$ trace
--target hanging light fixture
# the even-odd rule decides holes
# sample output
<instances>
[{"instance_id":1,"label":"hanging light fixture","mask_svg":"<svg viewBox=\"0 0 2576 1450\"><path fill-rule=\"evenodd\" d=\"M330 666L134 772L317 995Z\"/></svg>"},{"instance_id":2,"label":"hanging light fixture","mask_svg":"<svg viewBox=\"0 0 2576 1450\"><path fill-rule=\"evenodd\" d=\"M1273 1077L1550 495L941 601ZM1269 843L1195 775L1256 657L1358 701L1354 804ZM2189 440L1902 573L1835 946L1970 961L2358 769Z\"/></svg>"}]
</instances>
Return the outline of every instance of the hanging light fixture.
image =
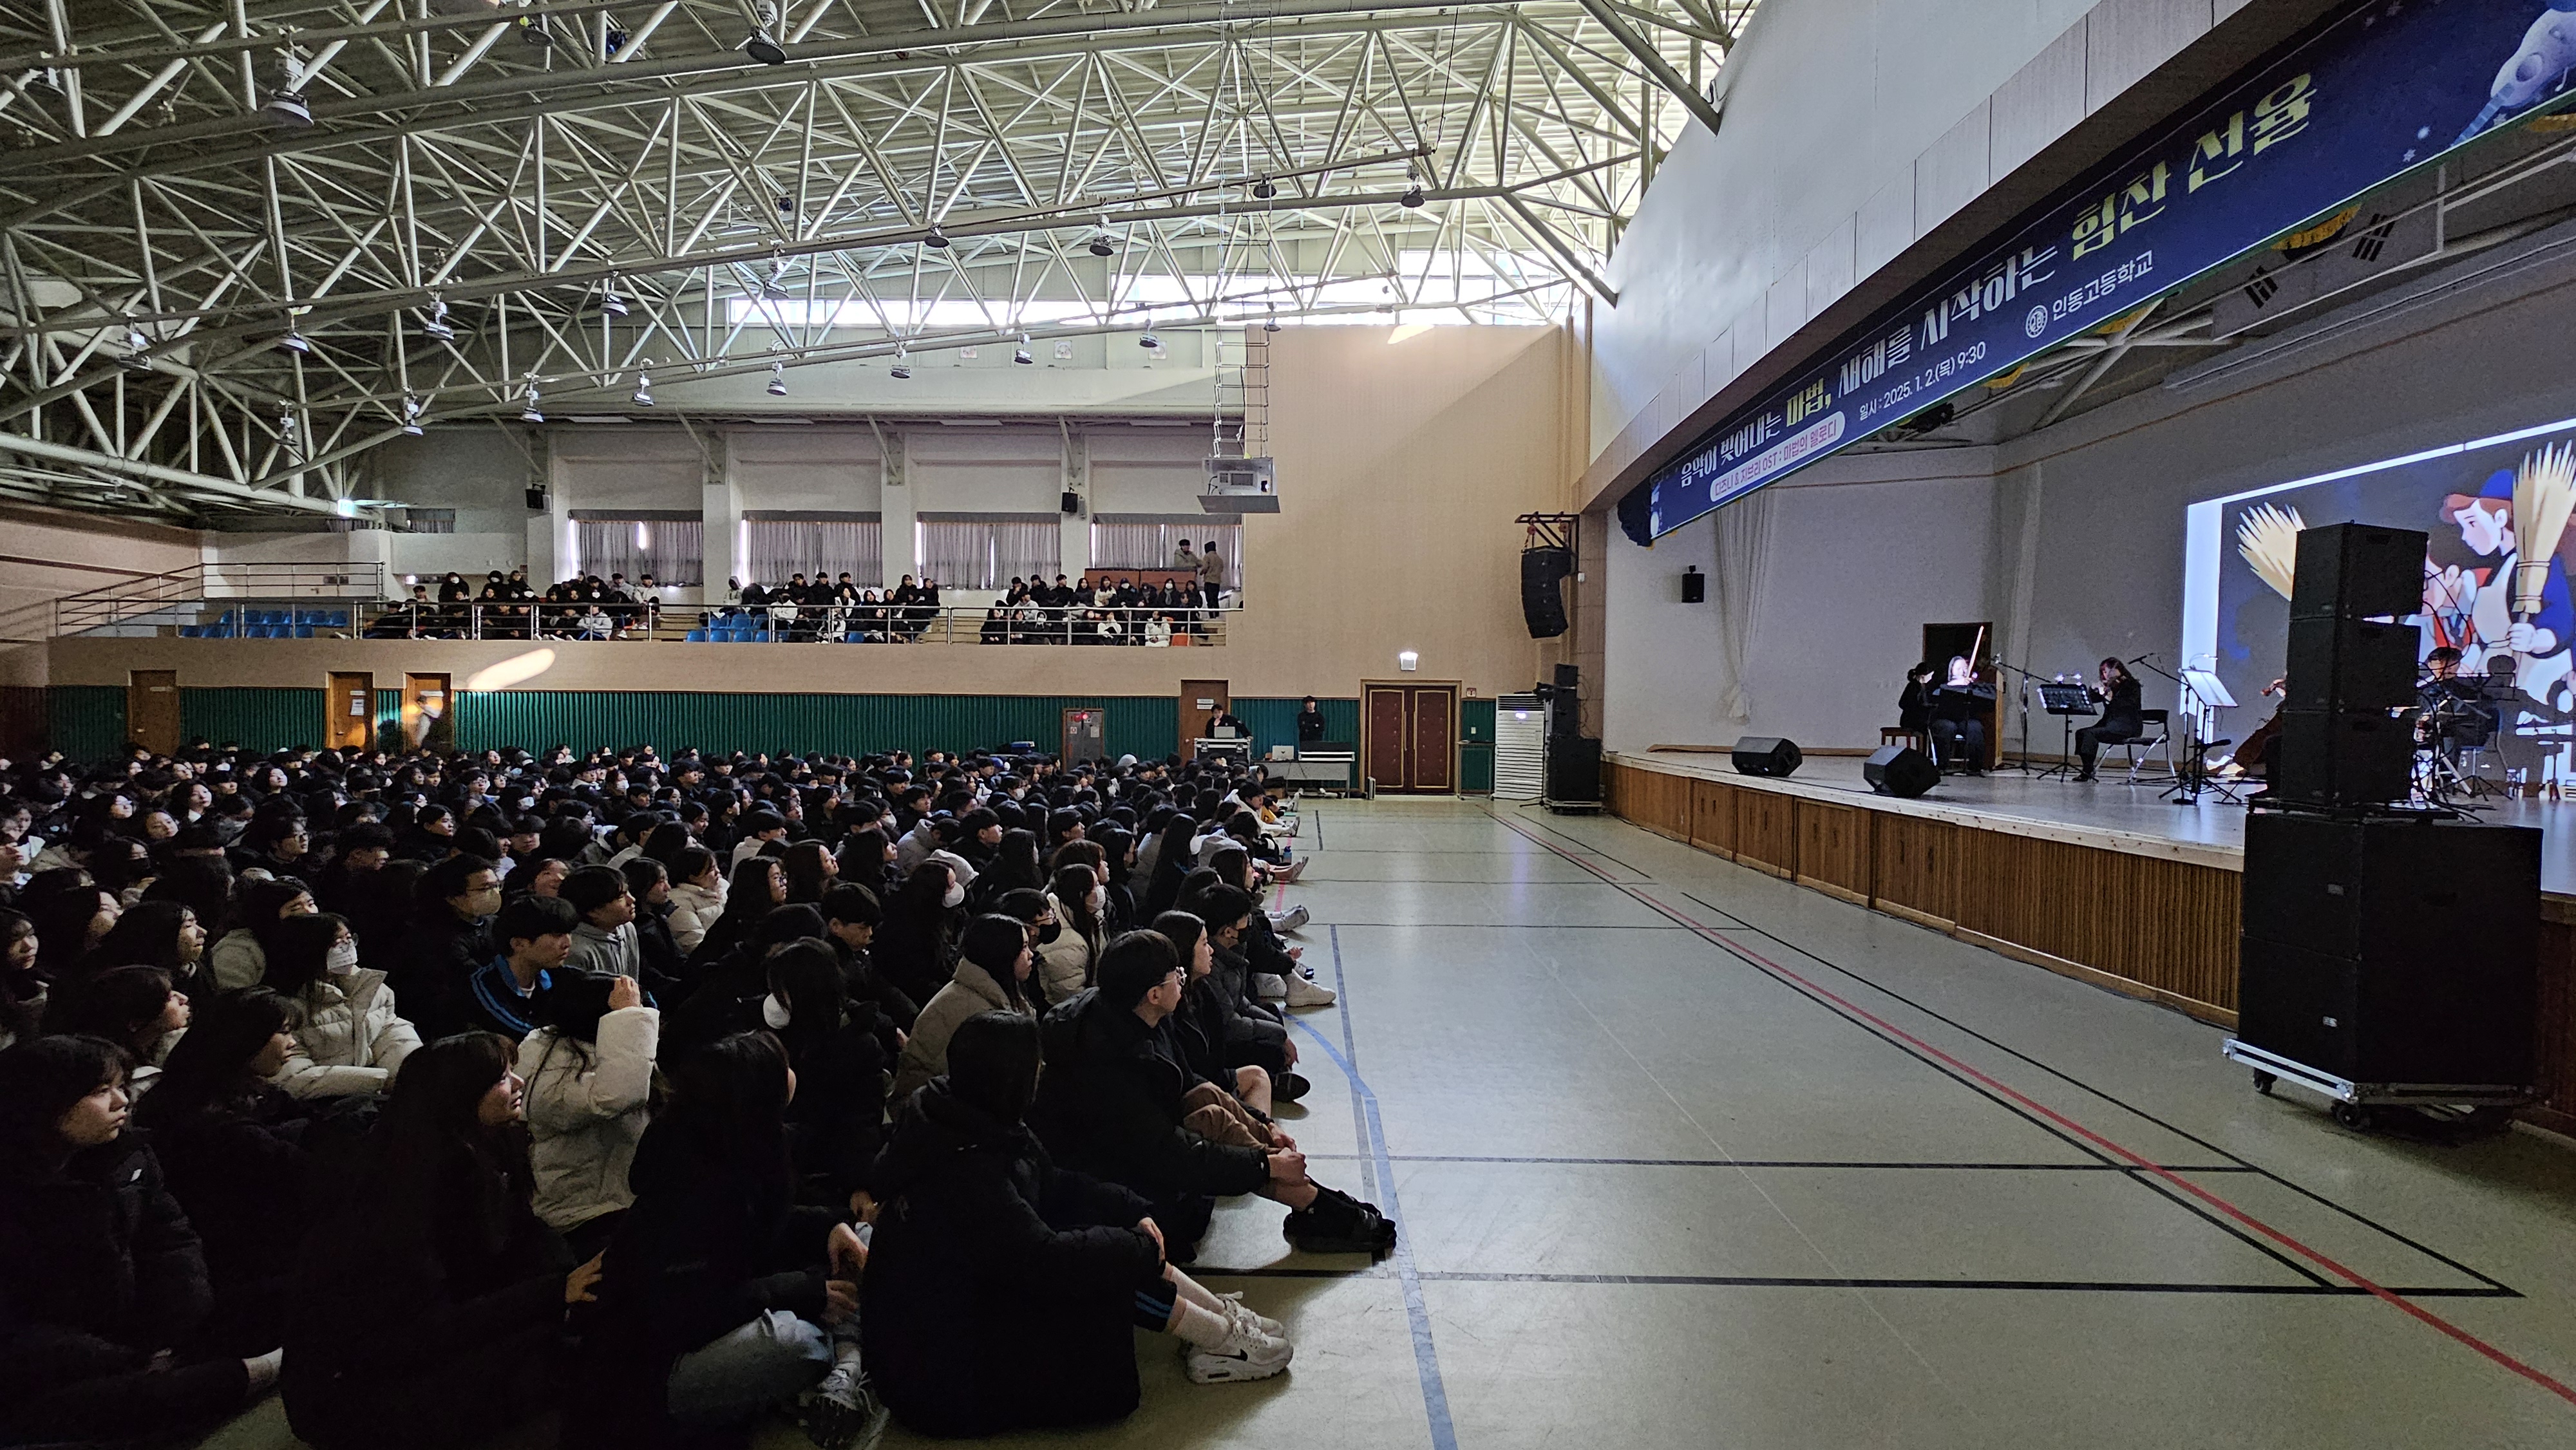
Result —
<instances>
[{"instance_id":1,"label":"hanging light fixture","mask_svg":"<svg viewBox=\"0 0 2576 1450\"><path fill-rule=\"evenodd\" d=\"M1116 250L1115 245L1105 228L1105 220L1103 230L1094 234L1087 244L1087 249L1092 256L1104 258L1112 256Z\"/></svg>"},{"instance_id":2,"label":"hanging light fixture","mask_svg":"<svg viewBox=\"0 0 2576 1450\"><path fill-rule=\"evenodd\" d=\"M1275 303L1269 307L1262 329L1265 333L1277 333L1280 329L1280 324L1277 317Z\"/></svg>"},{"instance_id":3,"label":"hanging light fixture","mask_svg":"<svg viewBox=\"0 0 2576 1450\"><path fill-rule=\"evenodd\" d=\"M448 313L447 305L433 293L427 318L423 325L424 334L437 341L452 341L455 335L452 325L447 321Z\"/></svg>"},{"instance_id":4,"label":"hanging light fixture","mask_svg":"<svg viewBox=\"0 0 2576 1450\"><path fill-rule=\"evenodd\" d=\"M1251 195L1257 199L1268 200L1276 197L1278 189L1267 176L1257 178L1251 189Z\"/></svg>"},{"instance_id":5,"label":"hanging light fixture","mask_svg":"<svg viewBox=\"0 0 2576 1450\"><path fill-rule=\"evenodd\" d=\"M120 365L130 370L139 371L149 371L149 360L145 355L150 345L149 337L130 319L125 324L124 342L127 352L119 359Z\"/></svg>"},{"instance_id":6,"label":"hanging light fixture","mask_svg":"<svg viewBox=\"0 0 2576 1450\"><path fill-rule=\"evenodd\" d=\"M656 404L651 392L651 384L648 372L639 369L637 386L630 400L634 405L649 408ZM643 360L648 368L651 363L650 358Z\"/></svg>"},{"instance_id":7,"label":"hanging light fixture","mask_svg":"<svg viewBox=\"0 0 2576 1450\"><path fill-rule=\"evenodd\" d=\"M417 437L423 436L425 429L420 420L425 410L425 402L414 396L406 395L402 404L402 420L398 430L402 435Z\"/></svg>"},{"instance_id":8,"label":"hanging light fixture","mask_svg":"<svg viewBox=\"0 0 2576 1450\"><path fill-rule=\"evenodd\" d=\"M890 369L890 376L897 381L908 380L912 377L912 370L908 361L908 354L904 344L899 343L895 359Z\"/></svg>"},{"instance_id":9,"label":"hanging light fixture","mask_svg":"<svg viewBox=\"0 0 2576 1450\"><path fill-rule=\"evenodd\" d=\"M768 300L785 300L789 295L784 283L784 278L787 265L783 255L773 254L771 270L763 285L763 297Z\"/></svg>"},{"instance_id":10,"label":"hanging light fixture","mask_svg":"<svg viewBox=\"0 0 2576 1450\"><path fill-rule=\"evenodd\" d=\"M1399 199L1399 204L1406 209L1420 209L1427 203L1424 189L1418 181L1410 185Z\"/></svg>"},{"instance_id":11,"label":"hanging light fixture","mask_svg":"<svg viewBox=\"0 0 2576 1450\"><path fill-rule=\"evenodd\" d=\"M300 334L295 323L290 319L287 331L278 340L276 345L283 350L302 355L310 355L313 350L310 342Z\"/></svg>"},{"instance_id":12,"label":"hanging light fixture","mask_svg":"<svg viewBox=\"0 0 2576 1450\"><path fill-rule=\"evenodd\" d=\"M788 396L788 390L784 375L785 369L783 361L774 361L771 366L771 374L765 390L770 396L783 397Z\"/></svg>"},{"instance_id":13,"label":"hanging light fixture","mask_svg":"<svg viewBox=\"0 0 2576 1450\"><path fill-rule=\"evenodd\" d=\"M612 317L623 317L628 315L628 306L617 290L617 280L613 275L604 284L599 310L605 315Z\"/></svg>"},{"instance_id":14,"label":"hanging light fixture","mask_svg":"<svg viewBox=\"0 0 2576 1450\"><path fill-rule=\"evenodd\" d=\"M278 127L293 129L309 127L314 123L309 106L302 94L290 90L283 90L272 96L262 109L265 115Z\"/></svg>"},{"instance_id":15,"label":"hanging light fixture","mask_svg":"<svg viewBox=\"0 0 2576 1450\"><path fill-rule=\"evenodd\" d=\"M1031 340L1029 334L1024 331L1018 334L1018 344L1013 355L1013 362L1018 365L1034 365L1035 360L1029 346Z\"/></svg>"},{"instance_id":16,"label":"hanging light fixture","mask_svg":"<svg viewBox=\"0 0 2576 1450\"><path fill-rule=\"evenodd\" d=\"M522 15L516 22L520 29L522 39L531 45L540 46L551 46L553 38L546 28L541 17Z\"/></svg>"},{"instance_id":17,"label":"hanging light fixture","mask_svg":"<svg viewBox=\"0 0 2576 1450\"><path fill-rule=\"evenodd\" d=\"M741 48L753 61L768 65L783 65L787 59L786 53L773 36L772 29L777 20L775 8L764 4L760 10L760 21Z\"/></svg>"},{"instance_id":18,"label":"hanging light fixture","mask_svg":"<svg viewBox=\"0 0 2576 1450\"><path fill-rule=\"evenodd\" d=\"M934 222L924 240L924 244L934 249L944 250L953 245L938 223Z\"/></svg>"},{"instance_id":19,"label":"hanging light fixture","mask_svg":"<svg viewBox=\"0 0 2576 1450\"><path fill-rule=\"evenodd\" d=\"M543 424L546 420L540 406L540 393L535 374L530 374L526 382L522 411L520 415L521 421L532 424Z\"/></svg>"}]
</instances>

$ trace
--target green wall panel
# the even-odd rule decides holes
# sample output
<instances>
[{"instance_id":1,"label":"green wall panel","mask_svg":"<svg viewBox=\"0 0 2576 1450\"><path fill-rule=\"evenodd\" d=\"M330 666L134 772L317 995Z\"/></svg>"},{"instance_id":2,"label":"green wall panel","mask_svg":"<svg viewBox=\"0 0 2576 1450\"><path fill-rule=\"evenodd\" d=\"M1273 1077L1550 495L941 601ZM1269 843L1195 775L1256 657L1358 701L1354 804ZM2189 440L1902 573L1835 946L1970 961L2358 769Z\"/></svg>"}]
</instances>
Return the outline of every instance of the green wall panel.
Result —
<instances>
[{"instance_id":1,"label":"green wall panel","mask_svg":"<svg viewBox=\"0 0 2576 1450\"><path fill-rule=\"evenodd\" d=\"M80 763L97 763L121 754L126 740L126 689L114 686L55 686L47 688L46 701L50 748Z\"/></svg>"},{"instance_id":2,"label":"green wall panel","mask_svg":"<svg viewBox=\"0 0 2576 1450\"><path fill-rule=\"evenodd\" d=\"M1177 700L1169 697L1021 697L651 692L518 691L460 692L458 745L471 751L517 747L540 752L562 743L580 751L649 743L666 755L684 746L720 751L862 754L899 748L911 751L977 749L1028 739L1051 751L1061 737L1063 709L1096 706L1108 711L1107 749L1114 756L1161 757L1175 751L1178 728Z\"/></svg>"},{"instance_id":3,"label":"green wall panel","mask_svg":"<svg viewBox=\"0 0 2576 1450\"><path fill-rule=\"evenodd\" d=\"M307 688L194 687L181 689L181 732L185 745L204 739L219 748L231 743L259 753L299 747L320 748L325 741L326 690Z\"/></svg>"},{"instance_id":4,"label":"green wall panel","mask_svg":"<svg viewBox=\"0 0 2576 1450\"><path fill-rule=\"evenodd\" d=\"M1302 706L1303 697L1293 698L1237 698L1230 702L1234 713L1243 720L1253 735L1256 759L1266 755L1271 745L1297 743L1295 719ZM1325 742L1356 746L1359 727L1359 701L1354 698L1318 697L1318 705L1326 720Z\"/></svg>"},{"instance_id":5,"label":"green wall panel","mask_svg":"<svg viewBox=\"0 0 2576 1450\"><path fill-rule=\"evenodd\" d=\"M1461 739L1466 742L1490 745L1495 742L1496 714L1496 702L1490 698L1472 698L1461 701Z\"/></svg>"}]
</instances>

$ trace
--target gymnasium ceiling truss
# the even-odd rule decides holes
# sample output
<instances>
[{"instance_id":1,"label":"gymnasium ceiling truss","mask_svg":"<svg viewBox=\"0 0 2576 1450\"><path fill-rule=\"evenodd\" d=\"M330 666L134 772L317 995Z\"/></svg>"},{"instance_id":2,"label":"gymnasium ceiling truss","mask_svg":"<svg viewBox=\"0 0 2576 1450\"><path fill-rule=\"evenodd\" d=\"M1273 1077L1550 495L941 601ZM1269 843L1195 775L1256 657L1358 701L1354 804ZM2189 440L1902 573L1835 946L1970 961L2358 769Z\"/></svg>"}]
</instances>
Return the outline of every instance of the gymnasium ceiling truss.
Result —
<instances>
[{"instance_id":1,"label":"gymnasium ceiling truss","mask_svg":"<svg viewBox=\"0 0 2576 1450\"><path fill-rule=\"evenodd\" d=\"M1609 300L1600 267L1667 149L1694 115L1714 126L1717 73L1756 0L1316 0L1159 4L1151 0L750 0L27 0L0 10L0 497L210 522L251 514L360 512L367 451L411 429L621 400L645 375L665 383L1030 338L1360 313L1486 321L1562 316L1582 294Z\"/></svg>"}]
</instances>

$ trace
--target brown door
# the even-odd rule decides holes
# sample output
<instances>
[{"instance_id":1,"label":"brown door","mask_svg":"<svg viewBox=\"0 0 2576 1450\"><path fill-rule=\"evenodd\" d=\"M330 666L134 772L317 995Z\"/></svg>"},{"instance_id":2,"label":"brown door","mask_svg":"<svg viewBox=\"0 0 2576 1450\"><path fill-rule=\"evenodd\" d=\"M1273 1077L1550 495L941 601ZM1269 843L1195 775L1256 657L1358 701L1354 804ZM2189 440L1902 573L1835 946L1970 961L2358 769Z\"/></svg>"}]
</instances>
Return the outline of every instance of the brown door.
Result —
<instances>
[{"instance_id":1,"label":"brown door","mask_svg":"<svg viewBox=\"0 0 2576 1450\"><path fill-rule=\"evenodd\" d=\"M326 743L330 748L365 751L371 743L374 710L372 674L335 672L330 675L328 728Z\"/></svg>"},{"instance_id":2,"label":"brown door","mask_svg":"<svg viewBox=\"0 0 2576 1450\"><path fill-rule=\"evenodd\" d=\"M175 754L181 746L181 703L175 670L130 671L127 707L128 738L154 754Z\"/></svg>"},{"instance_id":3,"label":"brown door","mask_svg":"<svg viewBox=\"0 0 2576 1450\"><path fill-rule=\"evenodd\" d=\"M1407 788L1406 727L1409 712L1406 689L1399 687L1364 686L1362 774L1376 782L1379 790L1401 792Z\"/></svg>"},{"instance_id":4,"label":"brown door","mask_svg":"<svg viewBox=\"0 0 2576 1450\"><path fill-rule=\"evenodd\" d=\"M452 748L455 729L449 675L406 674L401 710L401 717L406 748Z\"/></svg>"},{"instance_id":5,"label":"brown door","mask_svg":"<svg viewBox=\"0 0 2576 1450\"><path fill-rule=\"evenodd\" d=\"M1418 793L1448 793L1454 789L1452 766L1456 732L1456 695L1453 687L1415 687L1409 690L1408 763L1407 788Z\"/></svg>"},{"instance_id":6,"label":"brown door","mask_svg":"<svg viewBox=\"0 0 2576 1450\"><path fill-rule=\"evenodd\" d=\"M1180 750L1187 755L1192 741L1207 737L1211 720L1230 708L1229 682L1222 680L1182 680L1180 692Z\"/></svg>"}]
</instances>

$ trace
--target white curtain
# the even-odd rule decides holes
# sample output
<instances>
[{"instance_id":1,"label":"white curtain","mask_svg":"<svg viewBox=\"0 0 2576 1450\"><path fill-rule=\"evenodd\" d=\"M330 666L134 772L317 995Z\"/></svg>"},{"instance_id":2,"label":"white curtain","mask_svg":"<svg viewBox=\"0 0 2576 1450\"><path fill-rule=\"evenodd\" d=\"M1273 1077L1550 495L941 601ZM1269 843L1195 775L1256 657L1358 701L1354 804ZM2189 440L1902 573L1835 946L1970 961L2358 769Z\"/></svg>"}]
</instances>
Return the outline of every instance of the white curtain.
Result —
<instances>
[{"instance_id":1,"label":"white curtain","mask_svg":"<svg viewBox=\"0 0 2576 1450\"><path fill-rule=\"evenodd\" d=\"M1722 719L1741 725L1750 723L1754 705L1746 685L1747 662L1757 630L1773 528L1775 497L1764 489L1720 508L1715 515L1715 563L1720 661L1725 675L1718 703Z\"/></svg>"},{"instance_id":2,"label":"white curtain","mask_svg":"<svg viewBox=\"0 0 2576 1450\"><path fill-rule=\"evenodd\" d=\"M660 585L697 586L703 583L703 522L699 518L574 516L576 558L565 572L571 576L623 574L630 585L650 573Z\"/></svg>"},{"instance_id":3,"label":"white curtain","mask_svg":"<svg viewBox=\"0 0 2576 1450\"><path fill-rule=\"evenodd\" d=\"M923 518L916 524L916 558L920 574L935 580L943 587L976 590L1005 588L1013 577L1050 579L1061 567L1061 526L1054 515Z\"/></svg>"},{"instance_id":4,"label":"white curtain","mask_svg":"<svg viewBox=\"0 0 2576 1450\"><path fill-rule=\"evenodd\" d=\"M799 572L811 577L833 577L848 571L861 588L878 588L883 577L880 519L751 517L741 524L746 557L739 567L741 578L773 585Z\"/></svg>"},{"instance_id":5,"label":"white curtain","mask_svg":"<svg viewBox=\"0 0 2576 1450\"><path fill-rule=\"evenodd\" d=\"M1096 517L1090 529L1092 567L1096 570L1168 569L1179 543L1187 539L1195 552L1210 539L1216 541L1225 567L1225 586L1240 590L1242 524L1238 522L1217 523L1213 518L1104 515Z\"/></svg>"}]
</instances>

